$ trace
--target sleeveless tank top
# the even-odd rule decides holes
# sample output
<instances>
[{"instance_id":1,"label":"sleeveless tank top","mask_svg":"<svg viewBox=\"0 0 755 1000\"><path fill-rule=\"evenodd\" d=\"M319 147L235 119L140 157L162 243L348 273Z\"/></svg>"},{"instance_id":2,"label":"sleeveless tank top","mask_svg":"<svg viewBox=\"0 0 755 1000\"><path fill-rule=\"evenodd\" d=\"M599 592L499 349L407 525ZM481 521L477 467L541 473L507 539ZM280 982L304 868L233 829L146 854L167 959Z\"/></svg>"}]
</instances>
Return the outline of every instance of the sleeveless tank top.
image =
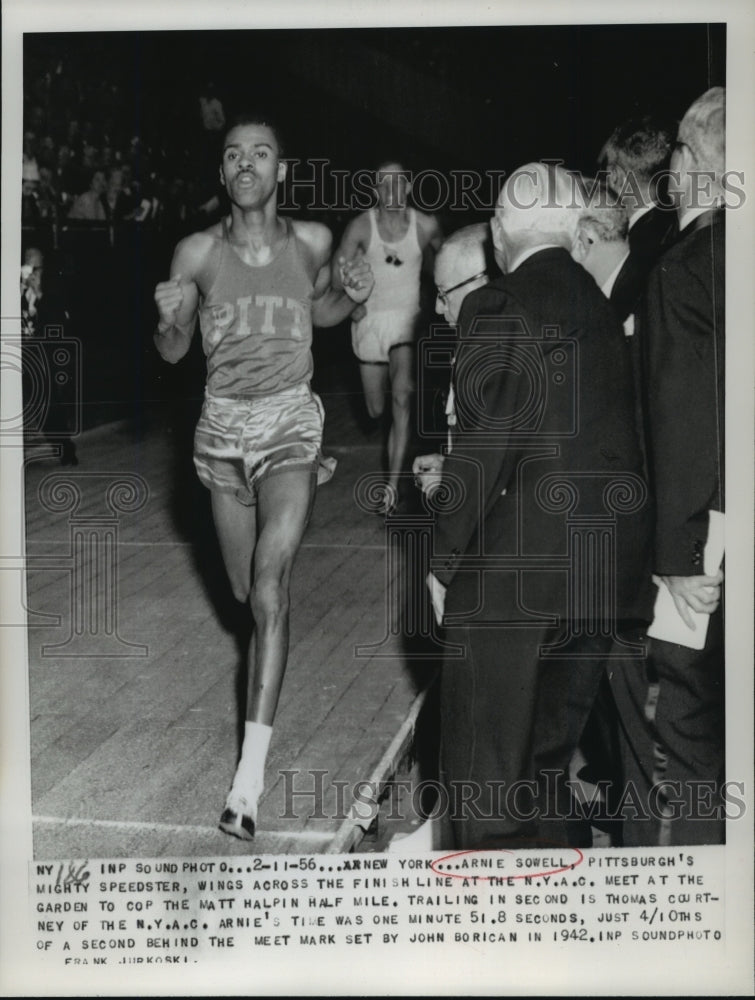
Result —
<instances>
[{"instance_id":1,"label":"sleeveless tank top","mask_svg":"<svg viewBox=\"0 0 755 1000\"><path fill-rule=\"evenodd\" d=\"M286 219L286 239L275 258L264 266L251 266L243 262L230 244L226 222L224 218L221 255L217 274L200 307L199 318L204 352L207 360L207 392L218 397L245 398L274 394L310 380L313 366L311 351L312 335L311 308L313 286L300 258L291 221Z\"/></svg>"},{"instance_id":2,"label":"sleeveless tank top","mask_svg":"<svg viewBox=\"0 0 755 1000\"><path fill-rule=\"evenodd\" d=\"M376 209L369 210L371 232L369 244L365 256L371 267L375 278L375 287L365 304L368 314L388 310L397 310L413 313L419 310L420 298L420 276L422 261L422 251L418 241L416 214L413 208L408 208L409 224L405 236L397 242L390 242L383 239L378 230Z\"/></svg>"}]
</instances>

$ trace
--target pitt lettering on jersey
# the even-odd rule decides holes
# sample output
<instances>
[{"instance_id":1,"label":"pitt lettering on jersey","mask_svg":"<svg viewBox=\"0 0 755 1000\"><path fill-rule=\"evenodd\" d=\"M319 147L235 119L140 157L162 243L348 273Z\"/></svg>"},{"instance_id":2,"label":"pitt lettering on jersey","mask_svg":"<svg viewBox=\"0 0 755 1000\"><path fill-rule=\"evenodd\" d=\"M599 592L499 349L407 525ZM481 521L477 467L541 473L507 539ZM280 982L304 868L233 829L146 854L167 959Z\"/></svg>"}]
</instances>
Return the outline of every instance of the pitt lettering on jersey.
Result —
<instances>
[{"instance_id":1,"label":"pitt lettering on jersey","mask_svg":"<svg viewBox=\"0 0 755 1000\"><path fill-rule=\"evenodd\" d=\"M267 336L288 336L296 340L304 339L310 304L287 296L284 303L282 296L257 294L254 298L247 296L237 299L235 304L227 302L217 303L208 308L211 320L207 327L205 335L208 346L215 346L228 331L237 338L244 338L256 333Z\"/></svg>"},{"instance_id":2,"label":"pitt lettering on jersey","mask_svg":"<svg viewBox=\"0 0 755 1000\"><path fill-rule=\"evenodd\" d=\"M275 258L267 265L256 267L245 264L230 246L224 234L221 259L215 279L206 291L200 311L200 325L208 367L208 391L215 396L246 397L271 394L310 380L312 369L311 347L312 335L311 308L313 285L301 260L291 225L287 223L287 239Z\"/></svg>"}]
</instances>

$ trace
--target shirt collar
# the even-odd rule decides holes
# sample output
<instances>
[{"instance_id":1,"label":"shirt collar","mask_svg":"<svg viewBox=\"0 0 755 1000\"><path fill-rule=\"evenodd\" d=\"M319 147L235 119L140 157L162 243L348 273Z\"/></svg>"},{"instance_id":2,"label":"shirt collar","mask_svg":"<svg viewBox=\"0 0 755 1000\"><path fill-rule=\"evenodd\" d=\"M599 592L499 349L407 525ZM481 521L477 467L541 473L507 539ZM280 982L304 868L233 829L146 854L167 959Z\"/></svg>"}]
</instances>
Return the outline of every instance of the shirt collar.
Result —
<instances>
[{"instance_id":1,"label":"shirt collar","mask_svg":"<svg viewBox=\"0 0 755 1000\"><path fill-rule=\"evenodd\" d=\"M543 250L552 248L563 249L557 244L546 243L533 247L531 247L521 252L507 269L507 274L511 274L525 261L535 254Z\"/></svg>"},{"instance_id":2,"label":"shirt collar","mask_svg":"<svg viewBox=\"0 0 755 1000\"><path fill-rule=\"evenodd\" d=\"M680 234L690 226L697 218L706 213L713 211L720 206L714 205L709 206L690 208L679 213L679 230Z\"/></svg>"},{"instance_id":3,"label":"shirt collar","mask_svg":"<svg viewBox=\"0 0 755 1000\"><path fill-rule=\"evenodd\" d=\"M633 212L629 218L628 223L628 229L631 230L638 220L651 211L657 206L653 203L640 207Z\"/></svg>"},{"instance_id":4,"label":"shirt collar","mask_svg":"<svg viewBox=\"0 0 755 1000\"><path fill-rule=\"evenodd\" d=\"M617 277L629 256L629 251L626 252L619 261L615 268L600 287L604 295L609 299Z\"/></svg>"}]
</instances>

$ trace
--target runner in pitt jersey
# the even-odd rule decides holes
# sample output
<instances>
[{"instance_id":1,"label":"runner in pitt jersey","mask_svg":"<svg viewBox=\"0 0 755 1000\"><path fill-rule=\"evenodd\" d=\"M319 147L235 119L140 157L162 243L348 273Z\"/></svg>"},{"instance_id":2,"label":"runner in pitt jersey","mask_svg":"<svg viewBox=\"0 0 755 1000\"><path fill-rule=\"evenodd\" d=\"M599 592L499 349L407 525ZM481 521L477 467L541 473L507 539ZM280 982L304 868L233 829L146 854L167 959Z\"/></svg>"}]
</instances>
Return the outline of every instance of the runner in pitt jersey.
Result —
<instances>
[{"instance_id":1,"label":"runner in pitt jersey","mask_svg":"<svg viewBox=\"0 0 755 1000\"><path fill-rule=\"evenodd\" d=\"M397 504L399 476L405 463L411 432L411 401L414 388L414 362L416 329L420 314L420 280L423 267L431 276L435 254L442 241L442 234L436 217L419 211L407 205L412 182L403 166L395 161L383 163L376 172L377 207L359 215L349 223L343 235L339 252L348 257L363 252L375 277L375 287L368 301L352 318L352 346L358 362L368 415L375 419L383 416L387 390L391 395L391 423L387 441L388 475L385 509L390 510ZM339 275L334 274L334 285L339 286Z\"/></svg>"},{"instance_id":2,"label":"runner in pitt jersey","mask_svg":"<svg viewBox=\"0 0 755 1000\"><path fill-rule=\"evenodd\" d=\"M309 518L314 499L323 423L323 406L310 388L312 325L333 326L344 320L369 294L374 282L368 265L361 259L339 262L340 291L331 287L331 233L322 224L285 219L277 215L277 186L287 173L276 128L256 118L245 118L232 127L225 138L219 177L231 200L230 215L206 231L190 235L176 246L169 280L158 284L154 295L160 318L154 342L163 358L174 364L188 352L198 315L207 362L206 396L195 436L195 465L201 481L211 490L213 518L230 583L237 600L250 603L256 633L250 646L245 732L240 760L220 821L221 830L246 840L254 837L267 753L286 663L289 634L289 584L293 563Z\"/></svg>"}]
</instances>

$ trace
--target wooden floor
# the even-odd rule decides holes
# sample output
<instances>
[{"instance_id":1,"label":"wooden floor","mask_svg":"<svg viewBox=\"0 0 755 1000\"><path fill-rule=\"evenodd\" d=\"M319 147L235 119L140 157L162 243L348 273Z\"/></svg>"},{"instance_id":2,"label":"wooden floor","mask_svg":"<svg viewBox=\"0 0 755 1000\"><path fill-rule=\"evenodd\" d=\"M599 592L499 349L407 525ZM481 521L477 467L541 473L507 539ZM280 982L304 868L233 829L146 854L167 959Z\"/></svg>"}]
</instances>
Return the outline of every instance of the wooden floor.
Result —
<instances>
[{"instance_id":1,"label":"wooden floor","mask_svg":"<svg viewBox=\"0 0 755 1000\"><path fill-rule=\"evenodd\" d=\"M347 850L358 844L363 828L350 813L352 788L357 780L388 778L408 747L424 689L436 669L433 657L408 665L401 634L388 634L386 598L391 564L386 558L386 521L359 508L354 487L362 475L380 470L380 441L358 429L353 400L346 393L323 396L327 414L325 452L339 458L335 479L321 487L292 581L291 651L269 755L257 839L251 844L230 838L216 828L237 759L249 616L231 597L212 532L207 492L197 482L191 462L191 430L195 413L161 409L139 424L125 423L83 435L78 468L62 468L44 447L29 454L26 481L31 735L35 857L42 859L76 857L151 857Z\"/></svg>"}]
</instances>

